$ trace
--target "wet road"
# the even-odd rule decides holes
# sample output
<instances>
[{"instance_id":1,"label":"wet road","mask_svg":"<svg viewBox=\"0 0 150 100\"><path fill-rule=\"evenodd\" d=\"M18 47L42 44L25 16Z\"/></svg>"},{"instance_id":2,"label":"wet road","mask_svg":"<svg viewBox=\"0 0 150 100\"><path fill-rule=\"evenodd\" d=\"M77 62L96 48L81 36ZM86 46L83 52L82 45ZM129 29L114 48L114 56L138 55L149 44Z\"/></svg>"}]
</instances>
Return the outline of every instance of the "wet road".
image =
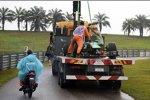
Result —
<instances>
[{"instance_id":1,"label":"wet road","mask_svg":"<svg viewBox=\"0 0 150 100\"><path fill-rule=\"evenodd\" d=\"M126 94L125 94L121 92L115 92L111 90L108 90L98 87L99 86L95 83L97 82L89 82L83 83L85 82L79 83L76 84L78 85L74 88L61 89L57 83L57 77L53 77L51 73L51 68L49 67L45 67L40 77L39 86L35 92L34 91L33 96L30 100L133 100L133 98L132 98ZM19 79L15 78L11 80L10 81L0 88L0 100L29 100L27 96L24 96L23 93L18 90L19 88L18 84L18 80Z\"/></svg>"}]
</instances>

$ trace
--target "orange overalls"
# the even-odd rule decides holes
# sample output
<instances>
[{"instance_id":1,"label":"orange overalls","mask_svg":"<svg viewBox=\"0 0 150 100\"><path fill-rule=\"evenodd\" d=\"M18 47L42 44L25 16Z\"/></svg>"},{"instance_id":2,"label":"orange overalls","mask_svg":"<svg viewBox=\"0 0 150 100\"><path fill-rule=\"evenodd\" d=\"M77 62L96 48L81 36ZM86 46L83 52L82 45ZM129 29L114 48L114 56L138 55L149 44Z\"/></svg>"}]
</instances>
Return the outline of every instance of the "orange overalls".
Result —
<instances>
[{"instance_id":1,"label":"orange overalls","mask_svg":"<svg viewBox=\"0 0 150 100\"><path fill-rule=\"evenodd\" d=\"M77 54L81 54L80 53L83 47L83 41L85 40L83 40L85 37L86 35L89 41L91 40L89 33L88 35L88 31L86 27L82 25L81 25L79 26L74 30L73 34L73 38L68 49L68 51L69 55L72 51L75 43L77 43L78 47L77 52Z\"/></svg>"}]
</instances>

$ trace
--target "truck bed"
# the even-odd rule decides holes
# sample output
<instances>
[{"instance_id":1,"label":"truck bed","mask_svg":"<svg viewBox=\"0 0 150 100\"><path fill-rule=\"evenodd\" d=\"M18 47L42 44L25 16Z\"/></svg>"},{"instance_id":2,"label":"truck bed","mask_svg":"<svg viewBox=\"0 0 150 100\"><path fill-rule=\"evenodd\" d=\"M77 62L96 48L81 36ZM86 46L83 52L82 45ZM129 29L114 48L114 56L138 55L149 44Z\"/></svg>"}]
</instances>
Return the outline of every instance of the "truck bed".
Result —
<instances>
[{"instance_id":1,"label":"truck bed","mask_svg":"<svg viewBox=\"0 0 150 100\"><path fill-rule=\"evenodd\" d=\"M72 64L76 64L91 65L130 65L135 64L135 61L133 59L123 58L109 59L108 57L98 58L77 58L62 56L57 56L60 57L62 59L62 63Z\"/></svg>"}]
</instances>

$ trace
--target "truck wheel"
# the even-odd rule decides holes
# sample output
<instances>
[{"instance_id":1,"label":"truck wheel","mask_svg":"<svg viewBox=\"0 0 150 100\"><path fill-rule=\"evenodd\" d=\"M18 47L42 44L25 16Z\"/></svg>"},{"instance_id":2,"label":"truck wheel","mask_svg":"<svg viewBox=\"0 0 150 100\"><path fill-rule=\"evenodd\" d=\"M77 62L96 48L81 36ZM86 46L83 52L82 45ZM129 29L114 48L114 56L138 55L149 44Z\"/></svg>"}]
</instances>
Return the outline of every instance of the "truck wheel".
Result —
<instances>
[{"instance_id":1,"label":"truck wheel","mask_svg":"<svg viewBox=\"0 0 150 100\"><path fill-rule=\"evenodd\" d=\"M108 43L108 45L106 47L107 52L116 51L117 51L117 48L115 43ZM111 59L116 59L116 56L118 55L113 55L109 54L108 57Z\"/></svg>"},{"instance_id":2,"label":"truck wheel","mask_svg":"<svg viewBox=\"0 0 150 100\"><path fill-rule=\"evenodd\" d=\"M76 86L76 82L78 81L75 80L71 80L67 81L68 86L72 88Z\"/></svg>"},{"instance_id":3,"label":"truck wheel","mask_svg":"<svg viewBox=\"0 0 150 100\"><path fill-rule=\"evenodd\" d=\"M58 84L59 84L61 88L65 88L66 86L66 82L65 81L63 72L60 70L62 70L62 66L60 62L58 62L58 69L59 67L58 71L59 69L58 74Z\"/></svg>"},{"instance_id":4,"label":"truck wheel","mask_svg":"<svg viewBox=\"0 0 150 100\"><path fill-rule=\"evenodd\" d=\"M113 90L117 91L120 90L121 86L121 81L119 80L115 81L114 80L112 86Z\"/></svg>"},{"instance_id":5,"label":"truck wheel","mask_svg":"<svg viewBox=\"0 0 150 100\"><path fill-rule=\"evenodd\" d=\"M112 87L112 81L106 80L100 80L99 82L100 86L105 87L107 89L111 89Z\"/></svg>"},{"instance_id":6,"label":"truck wheel","mask_svg":"<svg viewBox=\"0 0 150 100\"><path fill-rule=\"evenodd\" d=\"M66 82L65 84L63 76L60 72L58 75L58 84L59 84L61 88L65 88L66 86Z\"/></svg>"},{"instance_id":7,"label":"truck wheel","mask_svg":"<svg viewBox=\"0 0 150 100\"><path fill-rule=\"evenodd\" d=\"M56 67L57 64L55 60L52 64L52 74L53 76L57 76L58 75L58 71L57 73L55 66Z\"/></svg>"}]
</instances>

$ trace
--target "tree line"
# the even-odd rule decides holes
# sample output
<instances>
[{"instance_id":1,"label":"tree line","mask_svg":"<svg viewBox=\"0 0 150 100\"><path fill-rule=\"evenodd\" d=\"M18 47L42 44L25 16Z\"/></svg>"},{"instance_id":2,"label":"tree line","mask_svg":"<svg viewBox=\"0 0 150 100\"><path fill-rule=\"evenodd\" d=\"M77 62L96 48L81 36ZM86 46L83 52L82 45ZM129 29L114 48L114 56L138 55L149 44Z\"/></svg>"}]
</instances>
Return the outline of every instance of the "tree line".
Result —
<instances>
[{"instance_id":1,"label":"tree line","mask_svg":"<svg viewBox=\"0 0 150 100\"><path fill-rule=\"evenodd\" d=\"M6 30L5 29L5 23L6 21L10 22L17 21L18 32L19 30L20 32L20 24L23 23L24 23L25 31L29 31L27 30L34 31L47 31L46 29L51 25L52 25L54 31L56 24L56 22L65 21L67 17L68 20L73 20L73 15L68 13L69 12L63 13L61 9L57 9L57 8L49 10L48 9L48 13L45 12L47 11L42 8L44 7L33 6L35 7L32 7L28 10L25 9L21 7L15 7L15 11L8 9L10 8L4 7L0 8L0 20L2 27L2 31ZM130 35L131 31L139 30L140 35L142 38L143 34L143 30L145 29L149 31L150 29L150 20L146 18L148 17L145 15L136 15L135 18L127 19L126 18L122 25L122 29L126 34L127 32L128 36ZM98 20L98 21L100 32L102 31L102 27L111 27L110 22L107 20L110 18L103 13L99 13L99 11L97 15L96 13L94 17ZM28 26L30 22L30 29L28 29Z\"/></svg>"}]
</instances>

